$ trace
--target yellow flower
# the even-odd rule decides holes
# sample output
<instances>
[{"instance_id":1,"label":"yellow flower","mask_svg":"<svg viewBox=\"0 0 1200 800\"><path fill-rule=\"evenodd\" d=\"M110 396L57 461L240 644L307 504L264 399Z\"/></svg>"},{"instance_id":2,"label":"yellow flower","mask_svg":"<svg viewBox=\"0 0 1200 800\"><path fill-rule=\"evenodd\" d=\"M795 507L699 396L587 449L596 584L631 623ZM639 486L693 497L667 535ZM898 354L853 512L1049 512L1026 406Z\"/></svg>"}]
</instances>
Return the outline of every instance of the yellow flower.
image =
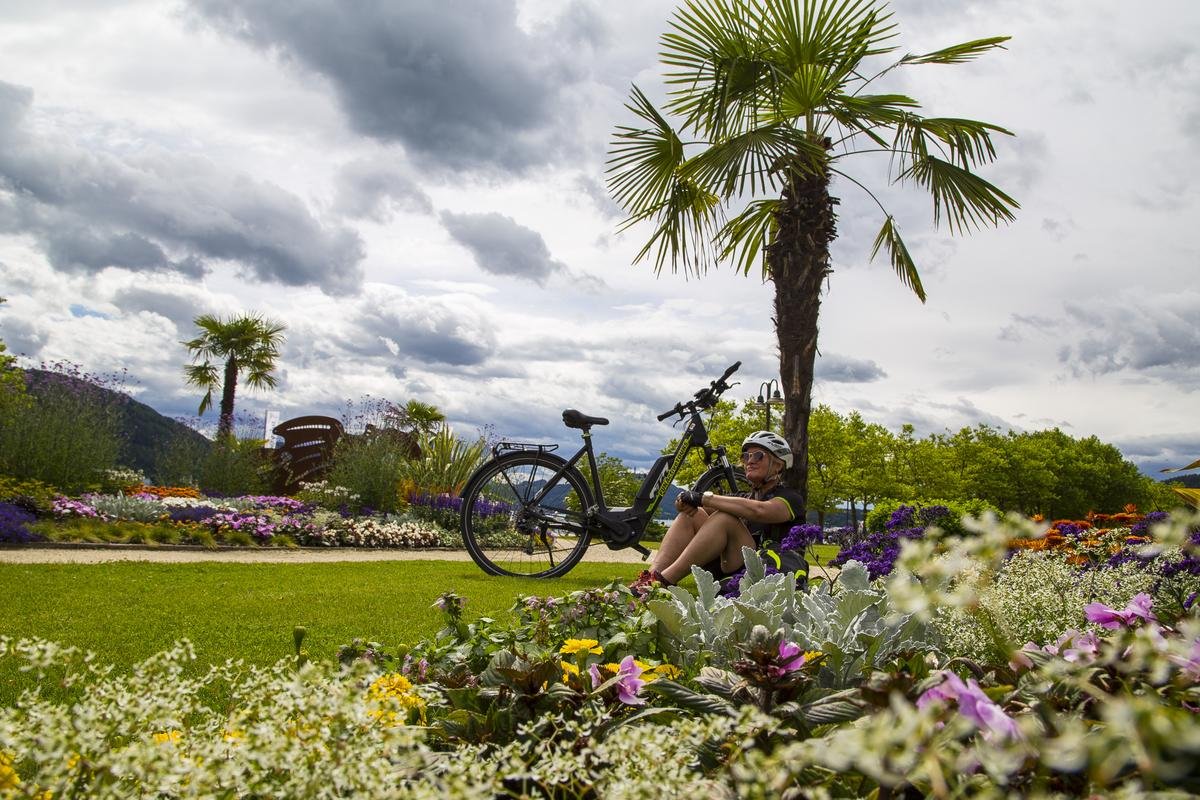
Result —
<instances>
[{"instance_id":1,"label":"yellow flower","mask_svg":"<svg viewBox=\"0 0 1200 800\"><path fill-rule=\"evenodd\" d=\"M372 683L368 690L367 696L369 701L375 704L377 708L369 712L373 718L388 726L403 725L414 710L424 725L426 705L425 701L413 691L413 685L407 677L398 673L389 673L381 676ZM403 714L398 713L396 706Z\"/></svg>"},{"instance_id":2,"label":"yellow flower","mask_svg":"<svg viewBox=\"0 0 1200 800\"><path fill-rule=\"evenodd\" d=\"M597 640L591 639L567 639L561 647L559 652L567 655L571 655L583 652L600 655L603 651Z\"/></svg>"},{"instance_id":3,"label":"yellow flower","mask_svg":"<svg viewBox=\"0 0 1200 800\"><path fill-rule=\"evenodd\" d=\"M169 743L174 745L179 743L182 738L182 733L178 730L173 730L163 732L157 732L153 734L153 741L160 744Z\"/></svg>"},{"instance_id":4,"label":"yellow flower","mask_svg":"<svg viewBox=\"0 0 1200 800\"><path fill-rule=\"evenodd\" d=\"M67 770L70 771L75 769L79 764L81 760L81 756L77 753L73 753L68 757L67 764Z\"/></svg>"},{"instance_id":5,"label":"yellow flower","mask_svg":"<svg viewBox=\"0 0 1200 800\"><path fill-rule=\"evenodd\" d=\"M21 779L12 765L14 759L8 752L0 751L0 791L5 792L14 791L21 785Z\"/></svg>"},{"instance_id":6,"label":"yellow flower","mask_svg":"<svg viewBox=\"0 0 1200 800\"><path fill-rule=\"evenodd\" d=\"M805 651L803 655L805 664L812 664L817 660L823 658L824 653L820 651Z\"/></svg>"},{"instance_id":7,"label":"yellow flower","mask_svg":"<svg viewBox=\"0 0 1200 800\"><path fill-rule=\"evenodd\" d=\"M581 676L580 668L576 665L570 662L561 662L561 666L563 671L562 678L562 683L569 683L571 678L577 678Z\"/></svg>"},{"instance_id":8,"label":"yellow flower","mask_svg":"<svg viewBox=\"0 0 1200 800\"><path fill-rule=\"evenodd\" d=\"M683 674L681 669L671 664L664 663L645 670L641 676L641 679L647 682L651 682L659 678L674 679L679 677Z\"/></svg>"}]
</instances>

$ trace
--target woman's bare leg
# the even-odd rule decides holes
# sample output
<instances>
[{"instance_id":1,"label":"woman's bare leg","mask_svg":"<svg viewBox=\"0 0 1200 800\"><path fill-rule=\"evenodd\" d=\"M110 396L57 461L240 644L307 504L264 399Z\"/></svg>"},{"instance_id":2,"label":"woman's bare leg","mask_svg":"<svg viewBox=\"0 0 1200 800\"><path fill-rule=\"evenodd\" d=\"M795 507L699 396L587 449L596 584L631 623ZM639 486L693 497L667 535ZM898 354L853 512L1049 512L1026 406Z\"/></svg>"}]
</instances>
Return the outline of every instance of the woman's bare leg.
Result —
<instances>
[{"instance_id":1,"label":"woman's bare leg","mask_svg":"<svg viewBox=\"0 0 1200 800\"><path fill-rule=\"evenodd\" d=\"M707 511L698 508L693 514L679 513L671 524L651 562L650 568L661 573L663 569L670 565L680 556L709 516Z\"/></svg>"},{"instance_id":2,"label":"woman's bare leg","mask_svg":"<svg viewBox=\"0 0 1200 800\"><path fill-rule=\"evenodd\" d=\"M744 564L741 552L743 546L755 547L754 541L745 526L738 518L726 513L716 512L700 525L682 550L671 563L657 569L663 578L670 583L677 583L689 574L692 565L703 565L720 556L723 569L728 572L740 569ZM656 563L662 563L656 558Z\"/></svg>"}]
</instances>

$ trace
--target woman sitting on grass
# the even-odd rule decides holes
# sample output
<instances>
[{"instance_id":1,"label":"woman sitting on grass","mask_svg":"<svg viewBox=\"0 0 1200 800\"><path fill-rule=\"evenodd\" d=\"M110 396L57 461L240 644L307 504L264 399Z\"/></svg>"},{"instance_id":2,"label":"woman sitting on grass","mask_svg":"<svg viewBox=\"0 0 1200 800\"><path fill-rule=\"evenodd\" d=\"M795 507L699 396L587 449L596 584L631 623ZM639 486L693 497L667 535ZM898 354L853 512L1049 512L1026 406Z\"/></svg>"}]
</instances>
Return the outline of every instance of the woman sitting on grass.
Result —
<instances>
[{"instance_id":1,"label":"woman sitting on grass","mask_svg":"<svg viewBox=\"0 0 1200 800\"><path fill-rule=\"evenodd\" d=\"M673 586L688 575L693 565L699 565L720 580L728 577L745 567L741 548L777 547L794 524L803 505L799 493L781 484L782 472L793 464L792 450L782 437L769 431L755 431L742 443L742 467L753 491L736 495L721 495L688 491L678 494L675 504L678 515L672 523L651 563L629 587L642 597L655 585Z\"/></svg>"}]
</instances>

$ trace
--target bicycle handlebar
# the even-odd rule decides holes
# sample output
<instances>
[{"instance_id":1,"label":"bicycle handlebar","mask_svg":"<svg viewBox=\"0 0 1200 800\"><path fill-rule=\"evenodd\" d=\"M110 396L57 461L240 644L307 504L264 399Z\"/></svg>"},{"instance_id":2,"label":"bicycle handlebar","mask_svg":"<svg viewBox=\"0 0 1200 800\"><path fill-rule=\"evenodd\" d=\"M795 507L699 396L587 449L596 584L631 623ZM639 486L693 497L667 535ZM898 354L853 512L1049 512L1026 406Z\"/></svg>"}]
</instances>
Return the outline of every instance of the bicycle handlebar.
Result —
<instances>
[{"instance_id":1,"label":"bicycle handlebar","mask_svg":"<svg viewBox=\"0 0 1200 800\"><path fill-rule=\"evenodd\" d=\"M709 387L703 388L695 393L694 400L683 403L677 403L675 407L657 416L658 421L662 421L669 417L676 415L682 416L687 412L698 409L710 408L715 405L719 396L730 387L726 382L729 377L740 368L742 362L738 361L732 365L717 379L711 383Z\"/></svg>"}]
</instances>

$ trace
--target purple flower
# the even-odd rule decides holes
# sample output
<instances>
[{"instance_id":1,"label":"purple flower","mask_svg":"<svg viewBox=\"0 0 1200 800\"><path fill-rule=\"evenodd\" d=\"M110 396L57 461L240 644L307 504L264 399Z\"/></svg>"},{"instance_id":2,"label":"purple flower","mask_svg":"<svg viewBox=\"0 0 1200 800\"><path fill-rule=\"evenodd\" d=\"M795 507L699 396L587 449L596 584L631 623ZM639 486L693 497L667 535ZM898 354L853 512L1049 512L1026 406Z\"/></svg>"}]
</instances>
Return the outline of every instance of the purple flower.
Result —
<instances>
[{"instance_id":1,"label":"purple flower","mask_svg":"<svg viewBox=\"0 0 1200 800\"><path fill-rule=\"evenodd\" d=\"M1138 593L1123 610L1117 611L1106 605L1098 602L1088 604L1084 609L1086 619L1107 629L1115 629L1134 625L1137 618L1147 622L1153 622L1158 621L1151 610L1152 598L1148 593Z\"/></svg>"},{"instance_id":2,"label":"purple flower","mask_svg":"<svg viewBox=\"0 0 1200 800\"><path fill-rule=\"evenodd\" d=\"M821 526L813 524L805 524L792 527L781 543L781 548L787 550L805 550L808 546L824 542L824 532Z\"/></svg>"},{"instance_id":3,"label":"purple flower","mask_svg":"<svg viewBox=\"0 0 1200 800\"><path fill-rule=\"evenodd\" d=\"M923 693L917 700L917 708L923 708L935 702L955 702L960 713L978 727L983 733L984 738L990 741L996 738L1018 739L1021 735L1015 721L1004 712L1002 708L989 698L973 678L965 682L952 672L945 672L943 682Z\"/></svg>"},{"instance_id":4,"label":"purple flower","mask_svg":"<svg viewBox=\"0 0 1200 800\"><path fill-rule=\"evenodd\" d=\"M630 655L623 658L618 666L616 675L612 680L617 691L619 701L627 705L644 705L647 701L638 695L646 682L639 677L643 670L636 662L634 656ZM593 664L588 668L594 690L606 682L603 678L597 665Z\"/></svg>"}]
</instances>

